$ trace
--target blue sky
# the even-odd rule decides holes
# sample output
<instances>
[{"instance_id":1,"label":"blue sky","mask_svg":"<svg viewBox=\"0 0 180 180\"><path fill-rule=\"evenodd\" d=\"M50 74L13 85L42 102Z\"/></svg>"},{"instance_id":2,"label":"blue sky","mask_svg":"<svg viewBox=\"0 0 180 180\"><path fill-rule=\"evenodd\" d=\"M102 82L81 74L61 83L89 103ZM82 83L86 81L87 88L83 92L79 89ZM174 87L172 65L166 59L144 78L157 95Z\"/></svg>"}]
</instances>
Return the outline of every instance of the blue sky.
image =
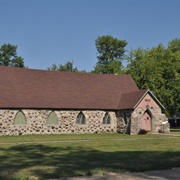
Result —
<instances>
[{"instance_id":1,"label":"blue sky","mask_svg":"<svg viewBox=\"0 0 180 180\"><path fill-rule=\"evenodd\" d=\"M19 56L23 56L26 67L27 66L34 69L46 69L55 63L58 64L65 64L68 60L73 60L75 66L80 70L84 69L88 71L92 70L97 61L97 53L95 45L95 41L98 36L109 35L128 42L125 50L136 49L139 47L146 48L151 48L161 43L167 46L168 42L175 38L180 38L180 0L0 0L0 44L9 43L18 46L17 51Z\"/></svg>"}]
</instances>

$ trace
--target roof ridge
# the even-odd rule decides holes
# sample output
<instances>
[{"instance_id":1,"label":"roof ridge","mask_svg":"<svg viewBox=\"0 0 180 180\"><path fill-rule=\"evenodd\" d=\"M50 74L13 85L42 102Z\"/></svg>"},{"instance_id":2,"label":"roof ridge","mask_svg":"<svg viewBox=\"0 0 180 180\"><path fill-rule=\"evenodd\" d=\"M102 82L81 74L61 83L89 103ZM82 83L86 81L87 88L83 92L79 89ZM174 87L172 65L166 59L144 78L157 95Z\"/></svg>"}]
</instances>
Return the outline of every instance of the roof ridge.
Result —
<instances>
[{"instance_id":1,"label":"roof ridge","mask_svg":"<svg viewBox=\"0 0 180 180\"><path fill-rule=\"evenodd\" d=\"M129 74L102 74L90 73L86 72L88 73L82 72L76 72L60 71L52 70L44 69L28 68L15 67L9 66L0 66L0 68L4 69L8 68L6 69L20 70L25 71L23 70L34 71L48 72L53 73L60 73L64 74L62 73L73 74L80 74L89 75L104 76L116 76L114 77L118 76L116 77L123 76L132 76Z\"/></svg>"},{"instance_id":2,"label":"roof ridge","mask_svg":"<svg viewBox=\"0 0 180 180\"><path fill-rule=\"evenodd\" d=\"M1 108L18 108L22 107L27 108L49 108L66 109L70 108L79 109L112 109L116 110L122 93L135 91L139 89L130 75L125 74L121 75L107 74L95 74L85 73L53 71L47 70L30 69L14 67L9 67L1 66L0 69L0 100L1 98L0 105Z\"/></svg>"},{"instance_id":3,"label":"roof ridge","mask_svg":"<svg viewBox=\"0 0 180 180\"><path fill-rule=\"evenodd\" d=\"M142 90L141 89L136 91L126 93L122 93L122 95L131 94L136 93L142 91L140 92L144 91L145 92L149 89L144 90L146 89Z\"/></svg>"}]
</instances>

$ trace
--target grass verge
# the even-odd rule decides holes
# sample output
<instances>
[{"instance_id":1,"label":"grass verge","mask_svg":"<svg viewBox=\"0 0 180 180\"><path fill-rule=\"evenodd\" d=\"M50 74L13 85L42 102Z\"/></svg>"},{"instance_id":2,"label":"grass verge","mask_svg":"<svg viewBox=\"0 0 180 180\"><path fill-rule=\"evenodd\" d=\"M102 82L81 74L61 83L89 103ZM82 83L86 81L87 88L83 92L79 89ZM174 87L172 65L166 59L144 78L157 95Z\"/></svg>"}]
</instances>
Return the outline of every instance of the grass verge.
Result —
<instances>
[{"instance_id":1,"label":"grass verge","mask_svg":"<svg viewBox=\"0 0 180 180\"><path fill-rule=\"evenodd\" d=\"M20 136L4 136L0 137L0 179L28 179L33 176L42 179L48 179L73 176L91 175L98 173L114 172L118 173L125 172L134 172L161 169L167 169L173 167L180 167L180 136L162 135L154 135L150 134L133 136L117 134L86 134L78 135L72 134L70 135L42 135Z\"/></svg>"},{"instance_id":2,"label":"grass verge","mask_svg":"<svg viewBox=\"0 0 180 180\"><path fill-rule=\"evenodd\" d=\"M171 128L170 132L173 134L179 134L180 136L180 127L176 127L178 128Z\"/></svg>"}]
</instances>

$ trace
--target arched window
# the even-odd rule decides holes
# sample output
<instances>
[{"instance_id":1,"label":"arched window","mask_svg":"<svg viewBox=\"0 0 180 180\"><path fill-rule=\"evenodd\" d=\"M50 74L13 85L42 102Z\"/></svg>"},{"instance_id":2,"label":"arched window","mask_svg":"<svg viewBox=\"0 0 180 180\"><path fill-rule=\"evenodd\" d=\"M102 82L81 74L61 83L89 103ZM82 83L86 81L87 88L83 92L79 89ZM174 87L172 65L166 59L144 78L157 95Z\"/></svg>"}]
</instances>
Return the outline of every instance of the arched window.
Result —
<instances>
[{"instance_id":1,"label":"arched window","mask_svg":"<svg viewBox=\"0 0 180 180\"><path fill-rule=\"evenodd\" d=\"M14 125L21 125L22 126L27 124L25 116L20 110L18 113L17 111L17 113L14 120Z\"/></svg>"},{"instance_id":2,"label":"arched window","mask_svg":"<svg viewBox=\"0 0 180 180\"><path fill-rule=\"evenodd\" d=\"M53 110L49 115L48 119L47 120L47 125L57 125L58 123L58 119L56 114Z\"/></svg>"},{"instance_id":3,"label":"arched window","mask_svg":"<svg viewBox=\"0 0 180 180\"><path fill-rule=\"evenodd\" d=\"M111 118L108 112L106 112L103 118L103 124L111 124Z\"/></svg>"},{"instance_id":4,"label":"arched window","mask_svg":"<svg viewBox=\"0 0 180 180\"><path fill-rule=\"evenodd\" d=\"M81 112L80 112L77 117L76 120L76 124L86 124L86 119L83 113Z\"/></svg>"}]
</instances>

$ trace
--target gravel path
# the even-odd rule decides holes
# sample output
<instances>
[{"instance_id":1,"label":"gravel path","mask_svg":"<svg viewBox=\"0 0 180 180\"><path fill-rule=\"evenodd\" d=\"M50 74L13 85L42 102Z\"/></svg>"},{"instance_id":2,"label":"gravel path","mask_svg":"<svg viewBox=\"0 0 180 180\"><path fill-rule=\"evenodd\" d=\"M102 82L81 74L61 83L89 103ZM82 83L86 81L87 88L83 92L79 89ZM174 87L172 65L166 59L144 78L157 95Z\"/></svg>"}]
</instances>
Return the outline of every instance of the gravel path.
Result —
<instances>
[{"instance_id":1,"label":"gravel path","mask_svg":"<svg viewBox=\"0 0 180 180\"><path fill-rule=\"evenodd\" d=\"M180 180L180 167L176 168L174 168L166 170L160 170L150 171L135 173L124 173L120 174L112 173L108 173L104 175L95 175L91 176L77 177L72 177L65 179L68 180ZM64 178L60 178L59 180L64 180Z\"/></svg>"}]
</instances>

